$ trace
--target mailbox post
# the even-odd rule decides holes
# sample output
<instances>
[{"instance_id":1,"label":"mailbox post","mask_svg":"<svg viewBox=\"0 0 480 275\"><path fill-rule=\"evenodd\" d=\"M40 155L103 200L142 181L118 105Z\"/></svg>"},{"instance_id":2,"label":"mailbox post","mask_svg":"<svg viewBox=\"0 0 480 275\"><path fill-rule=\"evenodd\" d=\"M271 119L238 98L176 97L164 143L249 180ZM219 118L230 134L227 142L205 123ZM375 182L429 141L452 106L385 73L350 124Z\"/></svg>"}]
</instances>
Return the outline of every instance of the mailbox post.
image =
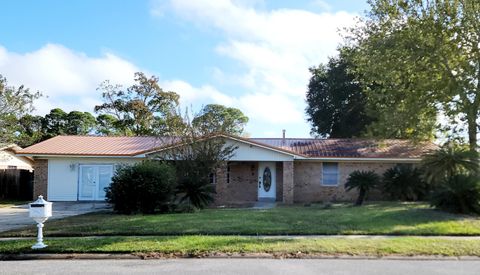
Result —
<instances>
[{"instance_id":1,"label":"mailbox post","mask_svg":"<svg viewBox=\"0 0 480 275\"><path fill-rule=\"evenodd\" d=\"M43 242L43 224L48 218L52 216L52 203L44 200L42 195L40 195L37 200L29 204L29 216L37 222L38 234L37 239L37 243L31 247L33 249L39 249L47 247Z\"/></svg>"}]
</instances>

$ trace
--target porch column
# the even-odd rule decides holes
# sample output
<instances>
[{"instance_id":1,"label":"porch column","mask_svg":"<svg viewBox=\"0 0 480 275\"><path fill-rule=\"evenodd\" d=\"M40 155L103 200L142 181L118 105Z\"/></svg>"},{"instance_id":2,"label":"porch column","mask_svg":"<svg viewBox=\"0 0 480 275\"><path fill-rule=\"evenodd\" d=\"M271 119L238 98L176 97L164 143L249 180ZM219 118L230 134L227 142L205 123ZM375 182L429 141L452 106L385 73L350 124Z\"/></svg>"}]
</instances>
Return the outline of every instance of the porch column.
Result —
<instances>
[{"instance_id":1,"label":"porch column","mask_svg":"<svg viewBox=\"0 0 480 275\"><path fill-rule=\"evenodd\" d=\"M220 165L216 170L216 185L215 204L221 204L225 202L225 190L227 186L227 162L224 162L220 164Z\"/></svg>"},{"instance_id":2,"label":"porch column","mask_svg":"<svg viewBox=\"0 0 480 275\"><path fill-rule=\"evenodd\" d=\"M292 204L294 201L294 165L293 161L284 161L283 164L283 203L288 204Z\"/></svg>"},{"instance_id":3,"label":"porch column","mask_svg":"<svg viewBox=\"0 0 480 275\"><path fill-rule=\"evenodd\" d=\"M47 190L48 180L48 160L42 159L36 159L33 166L34 170L33 192L33 196L35 196L31 199L37 200L36 199L39 195L43 195L43 197L46 201L48 198Z\"/></svg>"}]
</instances>

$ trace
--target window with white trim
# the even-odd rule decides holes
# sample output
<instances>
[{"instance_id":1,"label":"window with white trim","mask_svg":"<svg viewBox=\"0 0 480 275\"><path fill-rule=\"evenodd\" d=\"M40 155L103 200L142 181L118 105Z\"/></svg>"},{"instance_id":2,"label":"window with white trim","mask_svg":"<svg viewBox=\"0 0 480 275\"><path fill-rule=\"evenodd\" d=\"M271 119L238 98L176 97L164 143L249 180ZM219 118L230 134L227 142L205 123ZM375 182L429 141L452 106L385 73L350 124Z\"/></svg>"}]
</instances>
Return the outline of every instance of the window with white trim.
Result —
<instances>
[{"instance_id":1,"label":"window with white trim","mask_svg":"<svg viewBox=\"0 0 480 275\"><path fill-rule=\"evenodd\" d=\"M322 185L327 186L336 186L338 185L339 171L338 167L338 163L331 162L327 162L322 164Z\"/></svg>"}]
</instances>

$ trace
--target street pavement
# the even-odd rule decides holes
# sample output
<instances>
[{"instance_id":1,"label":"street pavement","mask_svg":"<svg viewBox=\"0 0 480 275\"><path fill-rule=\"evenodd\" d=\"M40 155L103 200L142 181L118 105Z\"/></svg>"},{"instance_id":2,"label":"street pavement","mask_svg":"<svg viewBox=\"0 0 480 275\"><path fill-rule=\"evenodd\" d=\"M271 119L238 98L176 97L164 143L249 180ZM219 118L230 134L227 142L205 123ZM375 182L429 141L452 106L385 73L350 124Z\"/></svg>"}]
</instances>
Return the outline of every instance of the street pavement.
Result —
<instances>
[{"instance_id":1,"label":"street pavement","mask_svg":"<svg viewBox=\"0 0 480 275\"><path fill-rule=\"evenodd\" d=\"M340 274L345 275L349 274L362 275L398 275L412 274L419 275L440 275L444 274L453 275L480 275L480 261L458 260L393 260L377 259L373 260L357 259L252 259L170 259L168 260L46 260L12 261L0 262L0 274L67 274L71 275L76 274L174 274L178 275L189 274L211 275L216 274L260 274L264 275L275 274L314 274L319 275L323 274L334 275Z\"/></svg>"},{"instance_id":2,"label":"street pavement","mask_svg":"<svg viewBox=\"0 0 480 275\"><path fill-rule=\"evenodd\" d=\"M29 217L28 209L28 205L19 205L10 207L0 208L0 232L28 226L34 226L35 222ZM99 211L108 209L108 205L103 202L54 202L52 206L53 210L52 216L49 220L88 213L89 212Z\"/></svg>"}]
</instances>

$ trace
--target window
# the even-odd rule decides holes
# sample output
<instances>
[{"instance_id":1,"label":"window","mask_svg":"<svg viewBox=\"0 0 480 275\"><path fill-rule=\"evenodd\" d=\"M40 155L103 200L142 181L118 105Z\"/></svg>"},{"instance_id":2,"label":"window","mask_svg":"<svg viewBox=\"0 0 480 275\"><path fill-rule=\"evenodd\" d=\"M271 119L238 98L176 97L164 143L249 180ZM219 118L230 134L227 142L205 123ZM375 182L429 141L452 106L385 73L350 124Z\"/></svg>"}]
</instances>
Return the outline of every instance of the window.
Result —
<instances>
[{"instance_id":1,"label":"window","mask_svg":"<svg viewBox=\"0 0 480 275\"><path fill-rule=\"evenodd\" d=\"M338 184L338 175L339 177L338 170L338 163L323 163L322 167L322 185L329 186L337 186Z\"/></svg>"},{"instance_id":2,"label":"window","mask_svg":"<svg viewBox=\"0 0 480 275\"><path fill-rule=\"evenodd\" d=\"M209 174L210 183L214 185L215 183L216 185L216 173L213 172Z\"/></svg>"},{"instance_id":3,"label":"window","mask_svg":"<svg viewBox=\"0 0 480 275\"><path fill-rule=\"evenodd\" d=\"M227 172L226 176L227 178L226 180L227 184L230 183L230 163L228 163L227 166Z\"/></svg>"}]
</instances>

